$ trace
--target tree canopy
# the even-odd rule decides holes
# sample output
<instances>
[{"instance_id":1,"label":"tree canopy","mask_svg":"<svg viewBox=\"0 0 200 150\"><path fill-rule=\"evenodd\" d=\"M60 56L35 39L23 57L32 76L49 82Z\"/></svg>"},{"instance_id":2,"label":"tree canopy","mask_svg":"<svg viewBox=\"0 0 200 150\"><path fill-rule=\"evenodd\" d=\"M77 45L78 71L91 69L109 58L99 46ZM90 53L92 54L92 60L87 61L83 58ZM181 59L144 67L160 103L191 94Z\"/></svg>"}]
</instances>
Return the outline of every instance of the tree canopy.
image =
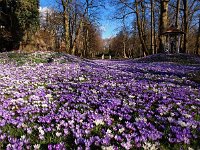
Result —
<instances>
[{"instance_id":1,"label":"tree canopy","mask_svg":"<svg viewBox=\"0 0 200 150\"><path fill-rule=\"evenodd\" d=\"M35 31L39 24L39 11L38 9L39 5L39 1L37 0L3 0L1 1L0 2L0 22L1 26L0 31L0 41L1 39L0 48L1 50L5 49L7 50L11 50L19 47L20 43L20 41L27 40L29 39L32 32ZM24 40L25 34L29 33L29 35Z\"/></svg>"}]
</instances>

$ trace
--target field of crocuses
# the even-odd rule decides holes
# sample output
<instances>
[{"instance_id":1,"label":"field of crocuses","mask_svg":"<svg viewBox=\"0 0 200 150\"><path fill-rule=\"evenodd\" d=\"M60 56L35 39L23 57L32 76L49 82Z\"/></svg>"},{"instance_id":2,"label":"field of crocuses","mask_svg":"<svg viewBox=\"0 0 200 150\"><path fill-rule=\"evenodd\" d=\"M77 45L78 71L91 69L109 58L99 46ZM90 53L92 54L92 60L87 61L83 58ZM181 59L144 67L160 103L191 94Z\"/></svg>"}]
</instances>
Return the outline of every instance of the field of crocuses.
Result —
<instances>
[{"instance_id":1,"label":"field of crocuses","mask_svg":"<svg viewBox=\"0 0 200 150\"><path fill-rule=\"evenodd\" d=\"M88 60L82 59L68 55L39 53L15 57L15 54L1 54L0 73L0 149L16 150L31 149L47 149L51 150L78 149L108 150L139 149L151 150L158 149L189 149L200 149L200 83L192 80L192 77L199 73L200 67L200 58L196 57L191 59L196 61L195 64L184 64L172 62L154 61L150 62L151 58L138 60L118 60L114 61L102 60ZM48 62L49 57L53 58Z\"/></svg>"}]
</instances>

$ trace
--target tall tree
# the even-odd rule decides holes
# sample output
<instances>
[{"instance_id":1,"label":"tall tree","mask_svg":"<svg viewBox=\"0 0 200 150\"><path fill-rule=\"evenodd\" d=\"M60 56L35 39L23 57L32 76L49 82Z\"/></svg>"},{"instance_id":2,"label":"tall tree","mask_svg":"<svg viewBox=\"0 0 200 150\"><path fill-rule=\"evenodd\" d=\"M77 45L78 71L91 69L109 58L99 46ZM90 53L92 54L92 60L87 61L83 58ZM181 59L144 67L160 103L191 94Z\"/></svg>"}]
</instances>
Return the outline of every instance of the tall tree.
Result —
<instances>
[{"instance_id":1,"label":"tall tree","mask_svg":"<svg viewBox=\"0 0 200 150\"><path fill-rule=\"evenodd\" d=\"M155 11L154 13L155 9L154 11L155 5L155 1L154 0L150 0L151 6L151 53L154 54L155 54L156 46L156 40L155 33L156 35L155 30Z\"/></svg>"},{"instance_id":2,"label":"tall tree","mask_svg":"<svg viewBox=\"0 0 200 150\"><path fill-rule=\"evenodd\" d=\"M127 36L128 33L127 32L125 20L123 18L123 25L122 29L123 37L123 57L126 58L127 58L126 49L127 49L127 45L128 35Z\"/></svg>"},{"instance_id":3,"label":"tall tree","mask_svg":"<svg viewBox=\"0 0 200 150\"><path fill-rule=\"evenodd\" d=\"M1 30L0 37L1 41L5 41L0 46L2 48L10 49L16 48L16 50L19 46L20 41L22 41L22 39L27 42L37 29L39 24L39 11L38 7L39 5L39 1L37 0L20 0L16 1L12 0L2 0L1 2L0 0L1 13L4 17L3 21L0 21L1 22L1 26L5 26L4 30ZM5 33L10 36L6 36L1 33Z\"/></svg>"},{"instance_id":4,"label":"tall tree","mask_svg":"<svg viewBox=\"0 0 200 150\"><path fill-rule=\"evenodd\" d=\"M85 58L88 54L88 50L89 46L88 48L89 42L89 38L88 40L89 36L89 29L90 25L89 18L89 0L86 0L86 13L85 18L83 23L84 25L84 30L83 28L84 32L82 33L84 33L83 37L84 35L84 49L83 52L84 50L83 55Z\"/></svg>"},{"instance_id":5,"label":"tall tree","mask_svg":"<svg viewBox=\"0 0 200 150\"><path fill-rule=\"evenodd\" d=\"M60 0L62 8L63 18L63 23L65 35L66 46L67 52L74 55L75 54L77 49L76 44L79 42L76 40L80 39L79 36L83 27L89 23L90 23L90 16L92 16L93 15L88 13L91 12L91 13L95 10L93 9L98 9L100 6L101 1L93 0L73 0L75 1L69 0ZM86 43L88 39L88 34L86 30L86 35L85 37ZM86 29L87 31L87 28L85 28Z\"/></svg>"},{"instance_id":6,"label":"tall tree","mask_svg":"<svg viewBox=\"0 0 200 150\"><path fill-rule=\"evenodd\" d=\"M140 15L139 12L140 12L138 8L139 1L137 0L135 0L135 9L136 19L138 31L139 36L142 47L142 49L144 53L144 55L148 55L148 51L145 41L143 34L144 35L143 33L145 32L143 32L142 23L140 19Z\"/></svg>"},{"instance_id":7,"label":"tall tree","mask_svg":"<svg viewBox=\"0 0 200 150\"><path fill-rule=\"evenodd\" d=\"M188 0L183 0L184 14L184 32L185 32L184 36L183 49L183 53L186 53L187 52L188 38L189 27L188 16Z\"/></svg>"},{"instance_id":8,"label":"tall tree","mask_svg":"<svg viewBox=\"0 0 200 150\"><path fill-rule=\"evenodd\" d=\"M159 43L160 41L159 45L159 49L158 52L159 53L163 52L165 47L166 41L166 39L162 34L166 29L168 26L168 8L169 0L161 0L160 5L160 17L159 32Z\"/></svg>"},{"instance_id":9,"label":"tall tree","mask_svg":"<svg viewBox=\"0 0 200 150\"><path fill-rule=\"evenodd\" d=\"M135 17L137 28L140 41L144 55L148 55L148 49L145 40L146 35L145 34L145 22L146 18L145 13L145 8L144 1L136 0L132 1L128 0L116 0L113 2L117 9L116 17L114 18L119 19L121 19L122 20L128 16L133 16L131 15L135 14Z\"/></svg>"},{"instance_id":10,"label":"tall tree","mask_svg":"<svg viewBox=\"0 0 200 150\"><path fill-rule=\"evenodd\" d=\"M180 0L177 0L176 11L176 16L175 25L178 29L179 27L179 21L180 7Z\"/></svg>"},{"instance_id":11,"label":"tall tree","mask_svg":"<svg viewBox=\"0 0 200 150\"><path fill-rule=\"evenodd\" d=\"M70 43L70 4L71 0L61 0L63 11L63 19L64 35L64 39L66 46L66 50L69 54L70 52L70 46L71 48Z\"/></svg>"},{"instance_id":12,"label":"tall tree","mask_svg":"<svg viewBox=\"0 0 200 150\"><path fill-rule=\"evenodd\" d=\"M195 54L199 55L200 49L200 14L199 17L199 24L197 36L196 43L196 49Z\"/></svg>"}]
</instances>

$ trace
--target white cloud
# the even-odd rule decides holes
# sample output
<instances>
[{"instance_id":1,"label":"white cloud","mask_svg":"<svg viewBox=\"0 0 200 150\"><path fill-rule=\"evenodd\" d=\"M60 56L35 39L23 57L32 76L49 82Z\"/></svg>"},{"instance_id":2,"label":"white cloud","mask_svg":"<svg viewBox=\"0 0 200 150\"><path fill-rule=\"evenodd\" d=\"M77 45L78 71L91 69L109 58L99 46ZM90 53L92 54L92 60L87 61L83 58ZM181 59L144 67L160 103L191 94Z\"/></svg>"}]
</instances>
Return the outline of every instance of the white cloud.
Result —
<instances>
[{"instance_id":1,"label":"white cloud","mask_svg":"<svg viewBox=\"0 0 200 150\"><path fill-rule=\"evenodd\" d=\"M106 32L106 26L101 26L100 29L102 32Z\"/></svg>"},{"instance_id":2,"label":"white cloud","mask_svg":"<svg viewBox=\"0 0 200 150\"><path fill-rule=\"evenodd\" d=\"M46 7L39 7L40 16L41 18L45 18L48 12L50 14L54 11L50 8Z\"/></svg>"},{"instance_id":3,"label":"white cloud","mask_svg":"<svg viewBox=\"0 0 200 150\"><path fill-rule=\"evenodd\" d=\"M48 12L50 14L54 11L50 8L46 7L39 7L40 19L40 23L43 24L45 22L47 15Z\"/></svg>"},{"instance_id":4,"label":"white cloud","mask_svg":"<svg viewBox=\"0 0 200 150\"><path fill-rule=\"evenodd\" d=\"M42 14L46 14L47 12L51 12L52 10L50 8L46 7L39 7L39 12Z\"/></svg>"}]
</instances>

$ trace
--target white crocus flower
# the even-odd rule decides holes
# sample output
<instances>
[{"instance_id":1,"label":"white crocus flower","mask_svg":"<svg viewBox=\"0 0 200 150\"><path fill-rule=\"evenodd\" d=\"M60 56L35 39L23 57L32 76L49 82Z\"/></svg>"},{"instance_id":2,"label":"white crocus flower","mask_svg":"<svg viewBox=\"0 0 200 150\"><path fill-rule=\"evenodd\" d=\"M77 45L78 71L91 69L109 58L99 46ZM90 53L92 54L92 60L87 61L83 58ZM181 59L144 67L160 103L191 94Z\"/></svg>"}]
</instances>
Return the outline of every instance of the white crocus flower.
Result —
<instances>
[{"instance_id":1,"label":"white crocus flower","mask_svg":"<svg viewBox=\"0 0 200 150\"><path fill-rule=\"evenodd\" d=\"M22 135L20 139L23 140L27 137L24 135L23 136Z\"/></svg>"},{"instance_id":2,"label":"white crocus flower","mask_svg":"<svg viewBox=\"0 0 200 150\"><path fill-rule=\"evenodd\" d=\"M46 134L44 132L44 130L40 130L40 134L42 135Z\"/></svg>"},{"instance_id":3,"label":"white crocus flower","mask_svg":"<svg viewBox=\"0 0 200 150\"><path fill-rule=\"evenodd\" d=\"M97 125L95 126L100 125L104 125L104 123L103 119L98 119L93 122Z\"/></svg>"},{"instance_id":4,"label":"white crocus flower","mask_svg":"<svg viewBox=\"0 0 200 150\"><path fill-rule=\"evenodd\" d=\"M84 81L86 79L83 77L79 77L79 81Z\"/></svg>"},{"instance_id":5,"label":"white crocus flower","mask_svg":"<svg viewBox=\"0 0 200 150\"><path fill-rule=\"evenodd\" d=\"M187 127L187 124L184 122L180 120L179 119L178 124L181 125L183 127Z\"/></svg>"},{"instance_id":6,"label":"white crocus flower","mask_svg":"<svg viewBox=\"0 0 200 150\"><path fill-rule=\"evenodd\" d=\"M193 148L189 147L188 146L188 150L195 150Z\"/></svg>"},{"instance_id":7,"label":"white crocus flower","mask_svg":"<svg viewBox=\"0 0 200 150\"><path fill-rule=\"evenodd\" d=\"M119 133L123 133L125 130L126 129L123 128L119 129Z\"/></svg>"},{"instance_id":8,"label":"white crocus flower","mask_svg":"<svg viewBox=\"0 0 200 150\"><path fill-rule=\"evenodd\" d=\"M103 149L101 150L114 150L114 147L112 146L107 146L109 147L104 146L100 147Z\"/></svg>"},{"instance_id":9,"label":"white crocus flower","mask_svg":"<svg viewBox=\"0 0 200 150\"><path fill-rule=\"evenodd\" d=\"M156 143L145 142L142 146L144 149L145 150L158 150L159 148L158 149L158 144Z\"/></svg>"},{"instance_id":10,"label":"white crocus flower","mask_svg":"<svg viewBox=\"0 0 200 150\"><path fill-rule=\"evenodd\" d=\"M60 132L56 132L56 136L59 137L61 136L61 133Z\"/></svg>"},{"instance_id":11,"label":"white crocus flower","mask_svg":"<svg viewBox=\"0 0 200 150\"><path fill-rule=\"evenodd\" d=\"M129 95L129 98L135 98L135 96L131 95Z\"/></svg>"},{"instance_id":12,"label":"white crocus flower","mask_svg":"<svg viewBox=\"0 0 200 150\"><path fill-rule=\"evenodd\" d=\"M48 94L44 97L48 98L52 98L52 95L50 94Z\"/></svg>"},{"instance_id":13,"label":"white crocus flower","mask_svg":"<svg viewBox=\"0 0 200 150\"><path fill-rule=\"evenodd\" d=\"M39 150L40 146L40 144L35 144L34 146L34 150Z\"/></svg>"}]
</instances>

